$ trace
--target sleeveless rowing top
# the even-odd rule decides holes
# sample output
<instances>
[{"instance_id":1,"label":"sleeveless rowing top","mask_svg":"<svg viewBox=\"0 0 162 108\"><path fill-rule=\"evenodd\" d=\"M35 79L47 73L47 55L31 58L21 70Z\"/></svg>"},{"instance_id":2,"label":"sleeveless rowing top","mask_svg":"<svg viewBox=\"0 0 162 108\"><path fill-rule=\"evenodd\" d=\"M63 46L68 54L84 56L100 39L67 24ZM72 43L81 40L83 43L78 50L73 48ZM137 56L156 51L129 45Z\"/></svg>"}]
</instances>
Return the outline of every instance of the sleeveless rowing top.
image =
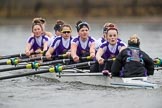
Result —
<instances>
[{"instance_id":1,"label":"sleeveless rowing top","mask_svg":"<svg viewBox=\"0 0 162 108\"><path fill-rule=\"evenodd\" d=\"M72 37L70 37L70 38L65 40L63 37L59 36L60 37L56 37L51 45L51 47L55 49L53 53L53 55L59 56L57 55L65 54L69 49L70 51Z\"/></svg>"},{"instance_id":2,"label":"sleeveless rowing top","mask_svg":"<svg viewBox=\"0 0 162 108\"><path fill-rule=\"evenodd\" d=\"M37 38L33 36L29 37L28 41L26 41L32 45L31 49L33 49L35 51L38 49L44 50L43 49L44 42L48 42L49 39L48 38L46 35L43 35Z\"/></svg>"},{"instance_id":3,"label":"sleeveless rowing top","mask_svg":"<svg viewBox=\"0 0 162 108\"><path fill-rule=\"evenodd\" d=\"M113 46L109 44L110 43L106 41L99 47L103 49L104 53L102 56L103 59L113 58L117 56L119 53L120 48L123 46L126 46L122 43L118 42L114 45Z\"/></svg>"},{"instance_id":4,"label":"sleeveless rowing top","mask_svg":"<svg viewBox=\"0 0 162 108\"><path fill-rule=\"evenodd\" d=\"M86 41L82 41L80 38L80 36L77 37L72 40L72 43L75 43L77 46L77 50L76 54L81 57L84 57L90 55L90 46L94 41L95 43L95 39L89 36Z\"/></svg>"}]
</instances>

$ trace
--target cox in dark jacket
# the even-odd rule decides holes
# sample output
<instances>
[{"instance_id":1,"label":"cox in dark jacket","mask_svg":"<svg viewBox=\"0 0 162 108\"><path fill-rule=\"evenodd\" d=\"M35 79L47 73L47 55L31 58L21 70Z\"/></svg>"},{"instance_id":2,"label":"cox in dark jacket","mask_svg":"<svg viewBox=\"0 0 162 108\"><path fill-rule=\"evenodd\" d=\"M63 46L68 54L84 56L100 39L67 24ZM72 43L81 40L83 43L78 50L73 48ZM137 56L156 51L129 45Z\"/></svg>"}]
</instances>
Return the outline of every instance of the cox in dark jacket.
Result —
<instances>
[{"instance_id":1,"label":"cox in dark jacket","mask_svg":"<svg viewBox=\"0 0 162 108\"><path fill-rule=\"evenodd\" d=\"M128 40L128 47L120 52L116 59L113 63L111 68L112 76L129 77L141 77L151 75L155 74L154 73L154 63L152 59L143 51L139 48L140 43L139 38L135 35L134 35L130 37L130 40Z\"/></svg>"}]
</instances>

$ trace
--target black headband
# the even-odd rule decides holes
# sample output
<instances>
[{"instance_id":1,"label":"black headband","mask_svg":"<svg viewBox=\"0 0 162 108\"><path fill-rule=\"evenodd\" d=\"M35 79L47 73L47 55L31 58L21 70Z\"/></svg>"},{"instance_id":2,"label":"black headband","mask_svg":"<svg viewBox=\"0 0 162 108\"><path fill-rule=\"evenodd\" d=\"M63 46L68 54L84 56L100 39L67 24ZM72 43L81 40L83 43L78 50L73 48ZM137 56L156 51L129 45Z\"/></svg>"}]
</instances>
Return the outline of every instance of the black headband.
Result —
<instances>
[{"instance_id":1,"label":"black headband","mask_svg":"<svg viewBox=\"0 0 162 108\"><path fill-rule=\"evenodd\" d=\"M80 23L76 26L78 33L79 31L79 30L85 26L89 29L89 24L86 22L82 22Z\"/></svg>"}]
</instances>

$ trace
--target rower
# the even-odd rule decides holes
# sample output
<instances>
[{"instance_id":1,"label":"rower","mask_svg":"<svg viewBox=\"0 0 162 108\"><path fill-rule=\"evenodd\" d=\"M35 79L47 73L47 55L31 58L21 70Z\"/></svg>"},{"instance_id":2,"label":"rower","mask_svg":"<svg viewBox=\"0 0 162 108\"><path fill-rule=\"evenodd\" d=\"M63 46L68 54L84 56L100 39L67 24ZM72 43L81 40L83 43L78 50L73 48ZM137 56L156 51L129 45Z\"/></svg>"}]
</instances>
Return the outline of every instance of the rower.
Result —
<instances>
[{"instance_id":1,"label":"rower","mask_svg":"<svg viewBox=\"0 0 162 108\"><path fill-rule=\"evenodd\" d=\"M90 71L93 72L101 72L101 71L105 72L106 71L104 70L109 71L111 70L111 66L113 61L104 62L105 59L109 59L114 58L118 55L120 51L126 47L125 44L119 41L118 40L118 30L116 26L114 24L110 23L110 24L107 28L107 30L105 38L108 41L106 41L100 45L100 48L98 50L96 55L97 63L93 65L93 69L92 67Z\"/></svg>"},{"instance_id":2,"label":"rower","mask_svg":"<svg viewBox=\"0 0 162 108\"><path fill-rule=\"evenodd\" d=\"M72 40L71 45L71 55L73 59L74 62L79 62L79 57L83 57L90 56L92 58L96 57L95 56L95 39L93 37L89 36L89 30L90 28L88 23L87 22L79 21L76 23L76 27L78 34L78 36Z\"/></svg>"},{"instance_id":3,"label":"rower","mask_svg":"<svg viewBox=\"0 0 162 108\"><path fill-rule=\"evenodd\" d=\"M128 41L128 47L120 52L113 64L111 70L113 76L130 77L141 77L151 75L155 74L154 73L154 63L152 59L143 51L139 48L140 44L140 41L136 34L132 36L131 36L129 40Z\"/></svg>"},{"instance_id":4,"label":"rower","mask_svg":"<svg viewBox=\"0 0 162 108\"><path fill-rule=\"evenodd\" d=\"M46 52L48 48L48 43L49 39L48 41L48 35L47 37L44 33L44 31L41 23L33 23L32 27L32 31L33 35L28 38L27 43L25 49L25 54L28 56L32 55L30 54L33 53L39 53Z\"/></svg>"},{"instance_id":5,"label":"rower","mask_svg":"<svg viewBox=\"0 0 162 108\"><path fill-rule=\"evenodd\" d=\"M103 34L100 38L96 40L96 51L99 49L100 45L106 41L107 29L108 31L109 25L113 24L111 25L115 25L115 24L107 22L107 23L104 24L103 29ZM124 44L126 46L128 45L124 42L118 37L117 41Z\"/></svg>"},{"instance_id":6,"label":"rower","mask_svg":"<svg viewBox=\"0 0 162 108\"><path fill-rule=\"evenodd\" d=\"M64 25L62 25L61 30L61 36L56 37L51 44L46 54L47 59L50 59L52 55L55 56L56 56L60 55L65 54L65 56L70 56L70 50L72 37L71 36L72 29L70 25L66 24Z\"/></svg>"}]
</instances>

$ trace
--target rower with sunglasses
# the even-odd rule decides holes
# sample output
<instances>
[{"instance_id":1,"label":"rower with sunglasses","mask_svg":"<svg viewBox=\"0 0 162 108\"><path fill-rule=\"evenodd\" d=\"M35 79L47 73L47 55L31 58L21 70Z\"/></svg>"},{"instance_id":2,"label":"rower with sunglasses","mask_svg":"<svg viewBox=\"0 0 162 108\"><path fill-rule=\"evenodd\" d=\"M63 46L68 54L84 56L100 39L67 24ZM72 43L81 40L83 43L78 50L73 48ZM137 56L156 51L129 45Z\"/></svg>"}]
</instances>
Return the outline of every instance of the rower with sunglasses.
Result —
<instances>
[{"instance_id":1,"label":"rower with sunglasses","mask_svg":"<svg viewBox=\"0 0 162 108\"><path fill-rule=\"evenodd\" d=\"M88 23L87 22L79 21L76 23L76 27L78 35L78 36L72 40L71 45L71 55L73 59L74 62L79 62L79 57L91 56L89 57L93 58L95 57L95 39L93 37L89 36L89 28L90 28Z\"/></svg>"},{"instance_id":2,"label":"rower with sunglasses","mask_svg":"<svg viewBox=\"0 0 162 108\"><path fill-rule=\"evenodd\" d=\"M71 36L72 29L70 25L66 24L64 25L62 25L61 32L61 36L56 37L51 44L46 54L46 58L49 59L50 59L52 55L56 56L64 54L67 56L70 56L70 52L69 52L71 44L72 37Z\"/></svg>"}]
</instances>

